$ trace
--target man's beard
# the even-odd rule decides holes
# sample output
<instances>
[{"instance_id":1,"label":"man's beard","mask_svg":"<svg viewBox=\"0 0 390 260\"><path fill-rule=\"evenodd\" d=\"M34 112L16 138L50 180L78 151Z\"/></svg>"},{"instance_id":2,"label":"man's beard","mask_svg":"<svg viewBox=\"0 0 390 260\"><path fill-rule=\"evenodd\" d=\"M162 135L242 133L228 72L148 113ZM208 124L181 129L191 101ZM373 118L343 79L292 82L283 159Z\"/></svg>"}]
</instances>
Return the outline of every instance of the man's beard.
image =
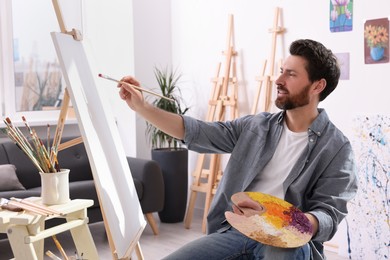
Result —
<instances>
[{"instance_id":1,"label":"man's beard","mask_svg":"<svg viewBox=\"0 0 390 260\"><path fill-rule=\"evenodd\" d=\"M309 97L308 93L311 85L307 85L301 92L293 96L288 96L280 98L276 97L275 104L279 109L284 110L289 110L300 107L304 106L310 103ZM279 89L284 90L286 90L282 87L278 87Z\"/></svg>"}]
</instances>

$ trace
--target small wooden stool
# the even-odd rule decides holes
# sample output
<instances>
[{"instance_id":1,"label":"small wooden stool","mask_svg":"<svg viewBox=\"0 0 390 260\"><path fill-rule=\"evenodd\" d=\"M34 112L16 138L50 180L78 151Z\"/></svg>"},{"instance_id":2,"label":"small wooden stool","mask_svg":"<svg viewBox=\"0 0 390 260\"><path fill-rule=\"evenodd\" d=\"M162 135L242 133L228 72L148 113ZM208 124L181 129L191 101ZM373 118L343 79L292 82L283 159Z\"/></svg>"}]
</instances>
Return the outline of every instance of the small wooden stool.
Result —
<instances>
[{"instance_id":1,"label":"small wooden stool","mask_svg":"<svg viewBox=\"0 0 390 260\"><path fill-rule=\"evenodd\" d=\"M90 232L88 225L87 208L93 205L93 200L76 199L65 204L49 206L62 213L66 214L65 218L67 222L47 229L44 228L45 221L59 216L46 216L25 212L13 212L5 210L0 210L0 233L7 233L8 237L15 259L20 260L44 260L44 239L69 230L71 234L79 256L82 252L84 259L99 259L97 250ZM39 204L40 198L29 198L27 199Z\"/></svg>"}]
</instances>

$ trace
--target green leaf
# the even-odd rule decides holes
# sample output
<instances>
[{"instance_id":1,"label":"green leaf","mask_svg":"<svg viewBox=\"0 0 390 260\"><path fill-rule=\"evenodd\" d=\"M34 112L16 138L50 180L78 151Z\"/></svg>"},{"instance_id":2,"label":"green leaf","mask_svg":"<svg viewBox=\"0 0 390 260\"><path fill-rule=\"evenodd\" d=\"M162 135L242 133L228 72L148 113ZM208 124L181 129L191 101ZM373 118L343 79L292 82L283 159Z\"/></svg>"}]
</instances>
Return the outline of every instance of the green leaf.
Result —
<instances>
[{"instance_id":1,"label":"green leaf","mask_svg":"<svg viewBox=\"0 0 390 260\"><path fill-rule=\"evenodd\" d=\"M189 109L188 107L182 107L183 101L182 103L181 91L178 85L182 75L176 70L169 69L168 67L162 68L154 67L154 75L159 86L160 90L162 96L173 99L174 102L161 98L156 99L151 103L155 106L166 111L180 115L184 115ZM147 121L147 126L145 134L151 145L153 149L158 148L177 148L180 144L176 139L166 134L149 123Z\"/></svg>"}]
</instances>

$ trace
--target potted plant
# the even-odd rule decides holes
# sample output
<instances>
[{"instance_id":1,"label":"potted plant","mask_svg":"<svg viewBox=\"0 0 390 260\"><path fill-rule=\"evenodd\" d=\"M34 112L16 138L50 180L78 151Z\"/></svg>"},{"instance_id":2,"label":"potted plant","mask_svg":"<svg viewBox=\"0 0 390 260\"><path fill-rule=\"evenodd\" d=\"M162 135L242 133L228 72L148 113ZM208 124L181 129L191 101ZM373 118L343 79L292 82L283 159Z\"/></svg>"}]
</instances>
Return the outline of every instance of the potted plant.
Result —
<instances>
[{"instance_id":1,"label":"potted plant","mask_svg":"<svg viewBox=\"0 0 390 260\"><path fill-rule=\"evenodd\" d=\"M161 222L173 223L183 221L186 209L188 185L188 149L181 147L181 142L158 129L151 124L147 122L146 135L152 147L152 159L158 162L162 170L164 180L165 190L164 208L159 214ZM182 107L181 89L177 86L181 76L176 70L174 71L167 68L163 69L155 67L154 74L160 89L162 96L172 99L173 101L161 98L153 100L152 105L169 112L183 115L188 111L189 107Z\"/></svg>"}]
</instances>

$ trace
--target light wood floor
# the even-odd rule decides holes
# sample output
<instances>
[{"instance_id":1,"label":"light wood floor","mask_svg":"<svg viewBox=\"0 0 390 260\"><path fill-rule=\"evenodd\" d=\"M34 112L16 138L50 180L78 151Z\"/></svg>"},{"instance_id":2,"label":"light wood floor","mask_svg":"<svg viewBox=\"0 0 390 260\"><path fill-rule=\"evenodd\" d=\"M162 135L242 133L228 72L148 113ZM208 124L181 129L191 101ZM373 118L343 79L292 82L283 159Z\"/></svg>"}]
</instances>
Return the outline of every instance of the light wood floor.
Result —
<instances>
[{"instance_id":1,"label":"light wood floor","mask_svg":"<svg viewBox=\"0 0 390 260\"><path fill-rule=\"evenodd\" d=\"M162 258L187 243L204 235L201 231L202 212L198 211L195 211L192 224L191 229L184 229L184 222L171 224L165 223L160 223L157 213L154 215L159 227L159 235L155 236L149 226L147 225L141 237L140 242L142 252L145 260L157 260ZM108 243L103 223L94 223L90 225L91 233L99 252L100 259L105 260L113 259ZM69 232L65 232L56 236L69 256L74 256L75 250ZM45 251L50 250L58 256L61 256L51 239L45 239ZM0 251L0 260L3 260L12 258L12 253L10 249L2 247ZM348 258L343 258L332 252L327 252L326 255L328 260L345 260ZM49 257L45 256L45 260L49 260Z\"/></svg>"}]
</instances>

